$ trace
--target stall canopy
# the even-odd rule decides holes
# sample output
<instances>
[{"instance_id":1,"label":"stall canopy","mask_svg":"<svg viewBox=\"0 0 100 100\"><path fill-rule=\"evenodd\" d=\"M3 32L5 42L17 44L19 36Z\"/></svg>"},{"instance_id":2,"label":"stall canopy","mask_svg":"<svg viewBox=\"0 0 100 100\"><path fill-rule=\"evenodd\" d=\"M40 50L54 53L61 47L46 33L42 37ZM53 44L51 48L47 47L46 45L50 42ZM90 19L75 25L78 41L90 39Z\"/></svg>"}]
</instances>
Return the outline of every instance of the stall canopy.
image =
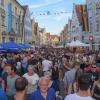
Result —
<instances>
[{"instance_id":1,"label":"stall canopy","mask_svg":"<svg viewBox=\"0 0 100 100\"><path fill-rule=\"evenodd\" d=\"M66 44L66 46L71 47L85 47L90 46L90 44L86 44L81 42L82 41L77 40L76 41L72 41L72 42Z\"/></svg>"},{"instance_id":2,"label":"stall canopy","mask_svg":"<svg viewBox=\"0 0 100 100\"><path fill-rule=\"evenodd\" d=\"M1 43L2 48L8 50L8 49L11 50L9 49L14 50L18 50L22 49L21 46L14 42L5 42Z\"/></svg>"},{"instance_id":3,"label":"stall canopy","mask_svg":"<svg viewBox=\"0 0 100 100\"><path fill-rule=\"evenodd\" d=\"M19 44L12 41L10 42L6 42L0 43L0 52L18 52L24 49L31 48L31 45L29 44L25 44L19 43Z\"/></svg>"},{"instance_id":4,"label":"stall canopy","mask_svg":"<svg viewBox=\"0 0 100 100\"><path fill-rule=\"evenodd\" d=\"M25 44L19 43L19 46L23 49L31 48L33 47L29 44Z\"/></svg>"},{"instance_id":5,"label":"stall canopy","mask_svg":"<svg viewBox=\"0 0 100 100\"><path fill-rule=\"evenodd\" d=\"M5 52L6 52L8 51L2 48L0 48L0 53Z\"/></svg>"}]
</instances>

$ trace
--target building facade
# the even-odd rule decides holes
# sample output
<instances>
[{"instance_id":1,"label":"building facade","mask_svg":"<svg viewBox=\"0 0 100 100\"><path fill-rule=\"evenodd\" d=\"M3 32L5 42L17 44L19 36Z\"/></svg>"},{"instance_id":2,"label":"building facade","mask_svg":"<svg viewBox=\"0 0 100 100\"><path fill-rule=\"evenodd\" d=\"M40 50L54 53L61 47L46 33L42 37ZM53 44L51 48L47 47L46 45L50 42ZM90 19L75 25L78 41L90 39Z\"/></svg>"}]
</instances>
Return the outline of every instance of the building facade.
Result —
<instances>
[{"instance_id":1,"label":"building facade","mask_svg":"<svg viewBox=\"0 0 100 100\"><path fill-rule=\"evenodd\" d=\"M60 40L58 35L50 35L50 38L51 46L55 46L59 44L59 40Z\"/></svg>"},{"instance_id":2,"label":"building facade","mask_svg":"<svg viewBox=\"0 0 100 100\"><path fill-rule=\"evenodd\" d=\"M66 41L71 42L71 24L72 20L70 18L68 21L68 40Z\"/></svg>"},{"instance_id":3,"label":"building facade","mask_svg":"<svg viewBox=\"0 0 100 100\"><path fill-rule=\"evenodd\" d=\"M36 46L40 46L40 28L37 22L35 24L35 31L36 39L35 44Z\"/></svg>"},{"instance_id":4,"label":"building facade","mask_svg":"<svg viewBox=\"0 0 100 100\"><path fill-rule=\"evenodd\" d=\"M65 45L68 40L68 24L67 24L63 27L65 28L61 31L60 36L60 43L65 46Z\"/></svg>"},{"instance_id":5,"label":"building facade","mask_svg":"<svg viewBox=\"0 0 100 100\"><path fill-rule=\"evenodd\" d=\"M46 32L45 28L41 28L39 29L40 39L40 45L46 45Z\"/></svg>"},{"instance_id":6,"label":"building facade","mask_svg":"<svg viewBox=\"0 0 100 100\"><path fill-rule=\"evenodd\" d=\"M66 42L68 39L68 24L66 24L64 28L64 41Z\"/></svg>"},{"instance_id":7,"label":"building facade","mask_svg":"<svg viewBox=\"0 0 100 100\"><path fill-rule=\"evenodd\" d=\"M0 15L1 19L1 24L0 28L1 34L1 42L12 41L20 42L22 41L23 29L23 22L24 8L19 4L17 0L1 0L1 17Z\"/></svg>"},{"instance_id":8,"label":"building facade","mask_svg":"<svg viewBox=\"0 0 100 100\"><path fill-rule=\"evenodd\" d=\"M6 36L7 32L7 9L8 1L6 0L0 0L0 41L1 43L3 39L2 34L3 32ZM6 38L8 36L3 37Z\"/></svg>"},{"instance_id":9,"label":"building facade","mask_svg":"<svg viewBox=\"0 0 100 100\"><path fill-rule=\"evenodd\" d=\"M32 45L35 45L36 39L36 33L35 30L36 32L36 28L35 24L36 24L34 20L34 19L31 20L32 30Z\"/></svg>"},{"instance_id":10,"label":"building facade","mask_svg":"<svg viewBox=\"0 0 100 100\"><path fill-rule=\"evenodd\" d=\"M100 0L86 0L87 8L88 16L89 30L88 37L88 41L91 45L91 49L100 50Z\"/></svg>"},{"instance_id":11,"label":"building facade","mask_svg":"<svg viewBox=\"0 0 100 100\"><path fill-rule=\"evenodd\" d=\"M87 37L88 29L88 21L87 12L86 5L82 5L74 4L73 7L72 19L71 23L71 27L70 36L71 40L79 40L83 42L85 42L85 37Z\"/></svg>"},{"instance_id":12,"label":"building facade","mask_svg":"<svg viewBox=\"0 0 100 100\"><path fill-rule=\"evenodd\" d=\"M24 18L24 23L23 36L23 42L26 43L32 43L32 28L31 21L31 17L29 9L30 8L26 5L27 6L23 6L25 11Z\"/></svg>"},{"instance_id":13,"label":"building facade","mask_svg":"<svg viewBox=\"0 0 100 100\"><path fill-rule=\"evenodd\" d=\"M46 33L46 42L47 40L46 44L48 45L51 45L51 43L50 39L51 41L50 37L50 33L48 33L50 32Z\"/></svg>"}]
</instances>

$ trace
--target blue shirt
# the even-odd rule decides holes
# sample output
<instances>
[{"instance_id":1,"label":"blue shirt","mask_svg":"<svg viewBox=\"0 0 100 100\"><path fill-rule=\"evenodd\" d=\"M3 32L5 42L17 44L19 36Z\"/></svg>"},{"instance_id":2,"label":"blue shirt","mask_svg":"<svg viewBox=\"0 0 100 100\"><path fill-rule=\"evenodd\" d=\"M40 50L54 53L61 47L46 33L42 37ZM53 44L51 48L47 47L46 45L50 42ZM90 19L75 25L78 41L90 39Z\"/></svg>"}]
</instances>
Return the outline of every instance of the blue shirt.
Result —
<instances>
[{"instance_id":1,"label":"blue shirt","mask_svg":"<svg viewBox=\"0 0 100 100\"><path fill-rule=\"evenodd\" d=\"M5 93L0 87L0 100L7 100L7 98Z\"/></svg>"},{"instance_id":2,"label":"blue shirt","mask_svg":"<svg viewBox=\"0 0 100 100\"><path fill-rule=\"evenodd\" d=\"M39 89L37 90L36 91L32 93L31 98L30 96L29 100L45 100L41 94ZM47 92L47 95L46 100L55 100L56 96L55 98L55 93L54 89L50 88L49 88Z\"/></svg>"}]
</instances>

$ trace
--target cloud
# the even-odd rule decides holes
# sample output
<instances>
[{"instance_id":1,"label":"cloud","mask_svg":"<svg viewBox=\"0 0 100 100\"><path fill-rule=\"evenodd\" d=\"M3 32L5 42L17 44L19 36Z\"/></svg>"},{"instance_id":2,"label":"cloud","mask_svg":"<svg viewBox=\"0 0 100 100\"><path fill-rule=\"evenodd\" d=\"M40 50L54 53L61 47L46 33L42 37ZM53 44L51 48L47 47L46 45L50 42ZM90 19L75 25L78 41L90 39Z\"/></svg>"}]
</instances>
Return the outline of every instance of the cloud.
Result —
<instances>
[{"instance_id":1,"label":"cloud","mask_svg":"<svg viewBox=\"0 0 100 100\"><path fill-rule=\"evenodd\" d=\"M64 0L45 0L43 1L45 2L34 5L31 5L30 7L31 9L36 8L44 7L50 5L56 4Z\"/></svg>"},{"instance_id":2,"label":"cloud","mask_svg":"<svg viewBox=\"0 0 100 100\"><path fill-rule=\"evenodd\" d=\"M70 18L71 18L72 14L73 13L66 13L55 17L56 22L57 21L61 21L63 18L67 18L65 19Z\"/></svg>"}]
</instances>

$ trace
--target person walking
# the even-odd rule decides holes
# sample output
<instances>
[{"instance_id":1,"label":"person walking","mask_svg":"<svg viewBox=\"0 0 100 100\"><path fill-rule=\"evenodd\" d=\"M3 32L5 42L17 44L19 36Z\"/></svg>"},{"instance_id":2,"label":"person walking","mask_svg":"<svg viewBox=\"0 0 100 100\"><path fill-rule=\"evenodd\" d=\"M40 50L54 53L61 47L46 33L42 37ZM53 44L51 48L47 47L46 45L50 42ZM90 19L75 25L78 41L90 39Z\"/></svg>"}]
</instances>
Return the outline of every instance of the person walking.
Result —
<instances>
[{"instance_id":1,"label":"person walking","mask_svg":"<svg viewBox=\"0 0 100 100\"><path fill-rule=\"evenodd\" d=\"M27 98L29 98L32 92L34 92L37 88L37 84L39 80L39 78L38 73L37 75L34 71L33 65L29 65L28 70L29 71L22 76L25 77L28 81L27 93L25 94L27 94Z\"/></svg>"},{"instance_id":2,"label":"person walking","mask_svg":"<svg viewBox=\"0 0 100 100\"><path fill-rule=\"evenodd\" d=\"M69 96L66 96L64 100L95 100L91 97L90 92L91 84L91 80L89 76L90 75L85 73L81 75L78 81L79 83L78 82L79 87L79 91L77 93L68 95Z\"/></svg>"},{"instance_id":3,"label":"person walking","mask_svg":"<svg viewBox=\"0 0 100 100\"><path fill-rule=\"evenodd\" d=\"M55 92L54 89L48 87L49 83L47 78L45 77L41 77L43 78L40 78L38 85L39 87L36 91L32 93L31 98L30 96L29 100L56 100Z\"/></svg>"},{"instance_id":4,"label":"person walking","mask_svg":"<svg viewBox=\"0 0 100 100\"><path fill-rule=\"evenodd\" d=\"M16 79L15 84L16 93L14 97L14 100L26 100L25 96L26 92L26 90L28 83L27 79L23 77L20 77Z\"/></svg>"}]
</instances>

